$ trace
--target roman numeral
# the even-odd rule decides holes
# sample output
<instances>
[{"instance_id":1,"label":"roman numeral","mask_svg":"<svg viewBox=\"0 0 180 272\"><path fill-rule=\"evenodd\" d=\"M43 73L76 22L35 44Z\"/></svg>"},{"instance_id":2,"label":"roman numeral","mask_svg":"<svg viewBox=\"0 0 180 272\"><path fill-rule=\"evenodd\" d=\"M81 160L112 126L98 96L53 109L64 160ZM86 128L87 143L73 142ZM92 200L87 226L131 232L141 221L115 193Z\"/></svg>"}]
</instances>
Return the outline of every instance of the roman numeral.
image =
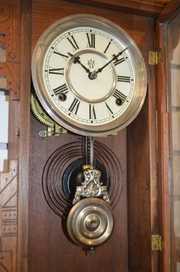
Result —
<instances>
[{"instance_id":1,"label":"roman numeral","mask_svg":"<svg viewBox=\"0 0 180 272\"><path fill-rule=\"evenodd\" d=\"M88 43L89 47L94 48L95 48L95 34L93 33L92 32L89 36L89 33L86 33L88 41Z\"/></svg>"},{"instance_id":2,"label":"roman numeral","mask_svg":"<svg viewBox=\"0 0 180 272\"><path fill-rule=\"evenodd\" d=\"M62 93L67 94L68 92L68 88L66 84L64 84L54 89L53 90L54 94L56 95L60 95Z\"/></svg>"},{"instance_id":3,"label":"roman numeral","mask_svg":"<svg viewBox=\"0 0 180 272\"><path fill-rule=\"evenodd\" d=\"M96 114L94 105L90 104L89 105L89 119L91 120L96 119Z\"/></svg>"},{"instance_id":4,"label":"roman numeral","mask_svg":"<svg viewBox=\"0 0 180 272\"><path fill-rule=\"evenodd\" d=\"M105 54L108 50L112 41L111 39L110 41L106 47L104 51Z\"/></svg>"},{"instance_id":5,"label":"roman numeral","mask_svg":"<svg viewBox=\"0 0 180 272\"><path fill-rule=\"evenodd\" d=\"M116 89L113 95L116 99L120 99L122 102L123 104L125 100L126 100L127 96L123 94L123 93Z\"/></svg>"},{"instance_id":6,"label":"roman numeral","mask_svg":"<svg viewBox=\"0 0 180 272\"><path fill-rule=\"evenodd\" d=\"M77 50L79 49L79 47L73 35L69 35L71 36L67 37L67 39L74 49Z\"/></svg>"},{"instance_id":7,"label":"roman numeral","mask_svg":"<svg viewBox=\"0 0 180 272\"><path fill-rule=\"evenodd\" d=\"M123 58L117 59L115 59L114 64L115 65L119 65L119 64L124 62L125 60L124 56Z\"/></svg>"},{"instance_id":8,"label":"roman numeral","mask_svg":"<svg viewBox=\"0 0 180 272\"><path fill-rule=\"evenodd\" d=\"M76 98L74 98L74 99L68 110L71 112L75 112L73 113L77 114L80 104L80 101Z\"/></svg>"},{"instance_id":9,"label":"roman numeral","mask_svg":"<svg viewBox=\"0 0 180 272\"><path fill-rule=\"evenodd\" d=\"M55 51L52 53L59 55L63 57L68 58L69 56L56 51Z\"/></svg>"},{"instance_id":10,"label":"roman numeral","mask_svg":"<svg viewBox=\"0 0 180 272\"><path fill-rule=\"evenodd\" d=\"M113 113L113 112L109 105L108 105L106 101L105 104L107 108L110 112L112 115Z\"/></svg>"},{"instance_id":11,"label":"roman numeral","mask_svg":"<svg viewBox=\"0 0 180 272\"><path fill-rule=\"evenodd\" d=\"M60 75L64 75L64 68L52 68L50 69L49 70L49 74L55 74Z\"/></svg>"},{"instance_id":12,"label":"roman numeral","mask_svg":"<svg viewBox=\"0 0 180 272\"><path fill-rule=\"evenodd\" d=\"M117 81L130 83L131 78L129 77L131 76L117 76Z\"/></svg>"}]
</instances>

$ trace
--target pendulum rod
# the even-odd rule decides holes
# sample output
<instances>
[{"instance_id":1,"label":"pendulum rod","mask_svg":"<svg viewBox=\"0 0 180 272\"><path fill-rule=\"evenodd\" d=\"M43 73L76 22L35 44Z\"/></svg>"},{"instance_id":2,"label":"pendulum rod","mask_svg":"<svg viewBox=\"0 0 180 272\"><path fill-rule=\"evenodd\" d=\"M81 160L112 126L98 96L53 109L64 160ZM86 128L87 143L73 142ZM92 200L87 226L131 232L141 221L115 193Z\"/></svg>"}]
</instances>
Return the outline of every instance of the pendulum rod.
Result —
<instances>
[{"instance_id":1,"label":"pendulum rod","mask_svg":"<svg viewBox=\"0 0 180 272\"><path fill-rule=\"evenodd\" d=\"M85 136L85 159L87 166L88 164L91 165L93 168L94 164L94 138L89 136Z\"/></svg>"}]
</instances>

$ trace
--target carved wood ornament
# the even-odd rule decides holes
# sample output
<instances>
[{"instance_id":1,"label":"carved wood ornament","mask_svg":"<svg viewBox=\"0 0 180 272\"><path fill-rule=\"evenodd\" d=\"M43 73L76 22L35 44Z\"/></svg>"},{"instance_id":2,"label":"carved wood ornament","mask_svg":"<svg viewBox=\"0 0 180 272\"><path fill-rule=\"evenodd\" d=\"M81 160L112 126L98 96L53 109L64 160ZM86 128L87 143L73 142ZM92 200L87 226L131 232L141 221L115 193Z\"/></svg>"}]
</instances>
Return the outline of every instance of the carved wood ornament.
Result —
<instances>
[{"instance_id":1,"label":"carved wood ornament","mask_svg":"<svg viewBox=\"0 0 180 272\"><path fill-rule=\"evenodd\" d=\"M17 194L18 194L17 190L18 186L17 161L9 161L9 170L6 172L0 174L0 271L5 272L16 272L17 260Z\"/></svg>"}]
</instances>

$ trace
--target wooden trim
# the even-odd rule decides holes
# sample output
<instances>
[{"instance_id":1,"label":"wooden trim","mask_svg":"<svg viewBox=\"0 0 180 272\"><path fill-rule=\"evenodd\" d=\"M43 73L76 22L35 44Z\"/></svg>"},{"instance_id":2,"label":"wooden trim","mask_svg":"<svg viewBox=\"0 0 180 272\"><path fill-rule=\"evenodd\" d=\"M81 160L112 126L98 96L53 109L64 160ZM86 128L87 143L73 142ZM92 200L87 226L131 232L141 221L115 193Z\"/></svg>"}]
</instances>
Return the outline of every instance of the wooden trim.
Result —
<instances>
[{"instance_id":1,"label":"wooden trim","mask_svg":"<svg viewBox=\"0 0 180 272\"><path fill-rule=\"evenodd\" d=\"M180 262L180 238L178 237L176 237L176 262Z\"/></svg>"},{"instance_id":2,"label":"wooden trim","mask_svg":"<svg viewBox=\"0 0 180 272\"><path fill-rule=\"evenodd\" d=\"M157 145L157 139L158 141L157 132L157 122L156 99L156 79L155 66L148 65L150 66L148 67L149 73L149 85L148 114L148 122L149 144L149 165L150 169L149 173L150 183L150 208L151 230L151 234L155 234L155 235L160 233L160 221L159 223L160 214L159 191L158 172ZM152 251L151 254L151 272L159 272L160 260L160 252L158 251Z\"/></svg>"},{"instance_id":3,"label":"wooden trim","mask_svg":"<svg viewBox=\"0 0 180 272\"><path fill-rule=\"evenodd\" d=\"M129 239L129 271L144 271L159 272L159 251L153 252L151 250L151 234L155 234L159 233L159 207L158 184L157 175L156 152L157 141L156 134L156 100L155 93L156 95L155 82L155 70L153 65L148 67L149 80L148 91L145 103L141 111L136 120L129 125L127 129L127 160L128 170L127 175L128 197ZM137 219L137 210L139 215L141 219ZM137 244L139 249L140 255L137 251ZM149 44L150 48L152 48L153 44ZM136 158L134 161L134 156L131 154L135 154ZM142 221L145 226L141 227ZM143 257L145 261L141 261ZM134 235L136 232L136 238Z\"/></svg>"},{"instance_id":4,"label":"wooden trim","mask_svg":"<svg viewBox=\"0 0 180 272\"><path fill-rule=\"evenodd\" d=\"M18 205L18 261L17 272L28 272L28 210L29 172L30 140L30 97L31 75L31 16L31 1L21 0L20 4L21 6L21 42L20 71L20 134L19 159L19 191L18 198L19 196Z\"/></svg>"},{"instance_id":5,"label":"wooden trim","mask_svg":"<svg viewBox=\"0 0 180 272\"><path fill-rule=\"evenodd\" d=\"M152 16L156 16L160 14L164 7L165 3L161 3L156 1L151 2L135 0L120 0L122 1L114 0L90 0L92 1L86 0L65 0L67 1L75 3L79 3L84 4L89 6L90 5L102 8L109 8L117 10L121 10L129 13L133 13L143 15Z\"/></svg>"},{"instance_id":6,"label":"wooden trim","mask_svg":"<svg viewBox=\"0 0 180 272\"><path fill-rule=\"evenodd\" d=\"M162 227L161 231L163 239L163 245L164 243L162 258L162 266L160 271L166 272L170 272L169 262L170 250L170 210L169 187L168 183L169 181L168 165L169 161L169 114L167 110L167 89L168 91L167 84L167 70L165 60L157 66L157 109L158 131L158 163L159 161L158 170L158 177L160 186L159 191L159 197L161 200L160 206L161 208L161 227ZM160 24L158 21L156 26L157 40L157 48L163 48L166 43L165 34L167 32L167 28L166 24ZM167 55L167 52L164 53Z\"/></svg>"},{"instance_id":7,"label":"wooden trim","mask_svg":"<svg viewBox=\"0 0 180 272\"><path fill-rule=\"evenodd\" d=\"M169 20L173 19L176 15L180 8L180 0L174 0L172 1L168 4L166 6L162 11L159 16L158 21L162 23L163 22L167 22Z\"/></svg>"}]
</instances>

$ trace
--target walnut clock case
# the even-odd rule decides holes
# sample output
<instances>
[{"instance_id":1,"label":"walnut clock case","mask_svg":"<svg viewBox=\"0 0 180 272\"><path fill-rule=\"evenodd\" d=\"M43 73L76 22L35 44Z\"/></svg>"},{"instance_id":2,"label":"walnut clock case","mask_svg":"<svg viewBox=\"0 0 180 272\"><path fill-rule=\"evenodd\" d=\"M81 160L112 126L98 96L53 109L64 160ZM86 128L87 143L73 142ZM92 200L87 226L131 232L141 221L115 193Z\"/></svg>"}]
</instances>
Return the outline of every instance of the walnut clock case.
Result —
<instances>
[{"instance_id":1,"label":"walnut clock case","mask_svg":"<svg viewBox=\"0 0 180 272\"><path fill-rule=\"evenodd\" d=\"M84 14L67 17L59 21L46 30L39 40L34 50L32 61L32 77L36 93L43 107L52 118L62 126L70 131L87 136L104 136L110 135L125 127L136 117L142 106L145 98L147 86L147 78L145 64L142 55L130 37L121 29L111 22L100 17ZM92 138L86 138L87 142L86 163L79 172L83 179L77 185L77 177L73 181L76 187L72 203L73 207L68 211L67 224L67 230L70 237L73 242L79 245L92 248L105 242L111 235L113 228L113 218L109 203L111 202L108 191L108 187L103 183L105 182L101 176L101 172L94 164L94 143ZM90 154L90 160L88 160L88 150ZM70 175L67 174L66 179L68 180ZM69 182L64 179L64 183Z\"/></svg>"},{"instance_id":2,"label":"walnut clock case","mask_svg":"<svg viewBox=\"0 0 180 272\"><path fill-rule=\"evenodd\" d=\"M127 267L127 218L126 141L126 127L136 118L142 107L146 96L147 86L147 74L144 59L140 51L131 37L115 23L102 17L84 13L69 16L57 21L47 28L45 27L38 40L35 39L32 61L32 78L35 91L42 107L53 120L71 133L45 139L38 137L39 131L43 127L33 117L32 148L32 153L35 154L37 145L39 152L39 160L32 158L31 165L32 169L31 198L38 204L36 208L41 215L38 220L34 212L34 204L30 201L30 220L32 229L33 223L40 220L49 234L48 238L45 231L41 231L38 223L36 230L30 231L30 250L31 254L30 271L37 271L43 267L49 267L48 260L54 263L52 270L53 272L60 268L64 271L69 271L65 264L74 256L80 256L75 265L75 270L85 269L88 265L92 270L97 271L100 262L103 271L111 271L111 260L118 263L117 270L124 271ZM94 136L99 136L89 148L94 150L94 160L86 160L88 147L84 153L85 140L92 141ZM86 257L82 251L82 247L90 248L99 245L92 260L90 256ZM44 249L46 241L51 255L40 262L38 258L39 254L47 255ZM44 246L35 244L34 236L38 235ZM77 180L76 169L82 174L84 180ZM62 227L60 217L66 223ZM108 136L118 133L118 135ZM37 183L33 181L37 178Z\"/></svg>"}]
</instances>

